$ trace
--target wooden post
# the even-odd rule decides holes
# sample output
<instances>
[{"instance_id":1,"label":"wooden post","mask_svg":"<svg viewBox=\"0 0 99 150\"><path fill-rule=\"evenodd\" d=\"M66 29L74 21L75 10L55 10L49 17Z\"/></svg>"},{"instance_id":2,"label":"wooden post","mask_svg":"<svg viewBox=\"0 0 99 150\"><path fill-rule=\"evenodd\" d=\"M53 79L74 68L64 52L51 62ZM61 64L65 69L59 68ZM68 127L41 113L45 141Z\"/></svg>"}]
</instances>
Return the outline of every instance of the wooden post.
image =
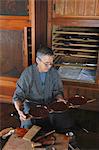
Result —
<instances>
[{"instance_id":1,"label":"wooden post","mask_svg":"<svg viewBox=\"0 0 99 150\"><path fill-rule=\"evenodd\" d=\"M29 14L31 22L31 27L32 27L31 31L32 45L32 63L35 63L35 0L29 0Z\"/></svg>"}]
</instances>

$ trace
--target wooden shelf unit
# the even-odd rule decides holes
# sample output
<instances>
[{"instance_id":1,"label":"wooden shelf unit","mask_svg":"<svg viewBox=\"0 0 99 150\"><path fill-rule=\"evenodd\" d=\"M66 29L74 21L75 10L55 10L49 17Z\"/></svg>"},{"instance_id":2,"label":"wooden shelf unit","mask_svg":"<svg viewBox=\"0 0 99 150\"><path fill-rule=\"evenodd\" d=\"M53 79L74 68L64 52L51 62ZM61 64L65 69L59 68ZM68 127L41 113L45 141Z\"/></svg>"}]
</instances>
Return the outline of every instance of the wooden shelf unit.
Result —
<instances>
[{"instance_id":1,"label":"wooden shelf unit","mask_svg":"<svg viewBox=\"0 0 99 150\"><path fill-rule=\"evenodd\" d=\"M47 39L49 48L51 46L53 50L55 55L54 63L57 68L62 67L68 68L81 69L86 70L95 71L95 79L93 83L90 82L73 79L62 78L63 80L64 85L65 97L68 97L77 94L82 95L87 97L99 99L99 47L99 3L98 1L94 1L92 0L89 4L87 1L83 1L85 5L83 5L81 0L77 1L72 1L72 3L66 0L62 1L62 0L58 1L54 0L50 0L49 2L48 0L48 29L47 33L48 33ZM85 10L84 8L83 6L85 6ZM91 9L87 8L90 7Z\"/></svg>"},{"instance_id":2,"label":"wooden shelf unit","mask_svg":"<svg viewBox=\"0 0 99 150\"><path fill-rule=\"evenodd\" d=\"M95 70L97 69L97 62L98 56L99 42L98 44L99 38L99 33L97 33L99 29L99 27L97 30L92 28L90 29L87 28L87 31L86 28L79 28L71 27L73 28L65 27L53 27L52 36L52 48L54 52L55 58L59 56L61 56L60 60L61 59L63 59L63 62L60 66L65 65L63 66L67 67L65 66L70 67L68 66L72 67L88 69ZM78 56L78 60L75 61L75 57L77 58ZM54 65L58 65L59 66L59 64L58 62ZM77 39L77 41L75 40L72 39ZM73 64L73 60L74 58L74 62ZM77 30L76 32L74 31ZM91 39L91 43L90 41Z\"/></svg>"}]
</instances>

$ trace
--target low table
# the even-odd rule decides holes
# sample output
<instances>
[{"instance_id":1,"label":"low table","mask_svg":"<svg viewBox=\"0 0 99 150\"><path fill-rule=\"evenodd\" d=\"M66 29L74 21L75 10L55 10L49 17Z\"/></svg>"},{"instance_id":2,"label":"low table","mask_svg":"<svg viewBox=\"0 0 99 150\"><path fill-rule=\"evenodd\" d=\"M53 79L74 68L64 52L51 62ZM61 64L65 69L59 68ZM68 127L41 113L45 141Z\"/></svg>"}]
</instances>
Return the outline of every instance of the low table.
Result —
<instances>
[{"instance_id":1,"label":"low table","mask_svg":"<svg viewBox=\"0 0 99 150\"><path fill-rule=\"evenodd\" d=\"M31 142L25 140L20 137L19 137L15 134L11 135L9 139L5 145L3 149L4 150L53 150L51 149L55 150L53 149L58 150L68 150L69 141L69 137L65 136L64 134L54 133L53 135L55 136L56 140L54 145L53 146L49 146L45 148L40 148L42 147L38 148L32 148L31 143Z\"/></svg>"}]
</instances>

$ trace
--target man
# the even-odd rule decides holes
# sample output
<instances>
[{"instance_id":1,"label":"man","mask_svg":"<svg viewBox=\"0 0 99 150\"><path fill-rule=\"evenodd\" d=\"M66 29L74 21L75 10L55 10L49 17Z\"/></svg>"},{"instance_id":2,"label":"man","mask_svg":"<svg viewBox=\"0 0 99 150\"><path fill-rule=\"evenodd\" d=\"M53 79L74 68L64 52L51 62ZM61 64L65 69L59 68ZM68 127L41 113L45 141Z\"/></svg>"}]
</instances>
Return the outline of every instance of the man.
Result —
<instances>
[{"instance_id":1,"label":"man","mask_svg":"<svg viewBox=\"0 0 99 150\"><path fill-rule=\"evenodd\" d=\"M17 83L16 89L14 93L13 100L16 110L17 110L20 117L21 123L21 127L26 128L30 128L33 124L31 117L29 118L26 117L26 114L29 114L30 108L28 104L34 103L43 105L47 105L51 103L55 99L59 101L63 100L63 86L60 78L55 68L53 68L53 56L54 58L53 52L50 48L46 47L43 47L37 51L36 62L36 64L34 64L25 69L21 75Z\"/></svg>"}]
</instances>

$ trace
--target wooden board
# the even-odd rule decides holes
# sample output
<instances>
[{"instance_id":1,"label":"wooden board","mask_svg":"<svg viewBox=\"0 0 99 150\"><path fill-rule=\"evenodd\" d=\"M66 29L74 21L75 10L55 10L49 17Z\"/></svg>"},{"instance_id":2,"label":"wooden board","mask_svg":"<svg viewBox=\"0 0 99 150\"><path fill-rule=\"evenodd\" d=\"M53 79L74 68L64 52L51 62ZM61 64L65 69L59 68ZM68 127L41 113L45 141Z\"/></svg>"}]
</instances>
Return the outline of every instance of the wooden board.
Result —
<instances>
[{"instance_id":1,"label":"wooden board","mask_svg":"<svg viewBox=\"0 0 99 150\"><path fill-rule=\"evenodd\" d=\"M41 128L41 127L35 125L34 124L24 136L23 139L27 141L31 141L31 140Z\"/></svg>"},{"instance_id":2,"label":"wooden board","mask_svg":"<svg viewBox=\"0 0 99 150\"><path fill-rule=\"evenodd\" d=\"M32 150L32 147L30 142L23 139L14 134L12 135L11 136L8 141L5 145L3 149L4 150Z\"/></svg>"}]
</instances>

